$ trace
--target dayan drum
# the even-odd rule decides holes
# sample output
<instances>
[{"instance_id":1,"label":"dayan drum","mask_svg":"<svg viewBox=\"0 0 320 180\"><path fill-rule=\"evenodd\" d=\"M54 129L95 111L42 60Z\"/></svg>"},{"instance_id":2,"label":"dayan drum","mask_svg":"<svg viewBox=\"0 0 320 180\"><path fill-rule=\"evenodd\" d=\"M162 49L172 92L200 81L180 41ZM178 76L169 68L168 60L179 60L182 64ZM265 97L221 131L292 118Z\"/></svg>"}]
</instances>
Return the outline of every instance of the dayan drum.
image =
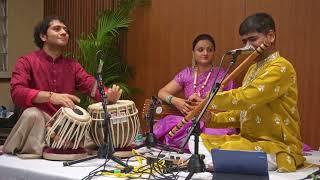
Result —
<instances>
[{"instance_id":1,"label":"dayan drum","mask_svg":"<svg viewBox=\"0 0 320 180\"><path fill-rule=\"evenodd\" d=\"M81 145L82 147L84 140L84 136L89 130L91 118L88 112L79 106L75 106L75 109L68 108L64 107L60 108L46 124L47 132L45 138L47 144L50 148L57 149L68 149L66 148L77 149Z\"/></svg>"},{"instance_id":2,"label":"dayan drum","mask_svg":"<svg viewBox=\"0 0 320 180\"><path fill-rule=\"evenodd\" d=\"M124 148L130 146L140 129L140 124L138 116L138 111L133 101L127 100L118 100L116 104L107 105L107 112L110 113L111 117L110 121L112 133L113 141L114 148ZM92 120L91 124L90 133L91 137L95 143L99 146L104 143L104 127L105 129L104 120L104 113L101 102L97 103L88 106L88 111L91 116Z\"/></svg>"}]
</instances>

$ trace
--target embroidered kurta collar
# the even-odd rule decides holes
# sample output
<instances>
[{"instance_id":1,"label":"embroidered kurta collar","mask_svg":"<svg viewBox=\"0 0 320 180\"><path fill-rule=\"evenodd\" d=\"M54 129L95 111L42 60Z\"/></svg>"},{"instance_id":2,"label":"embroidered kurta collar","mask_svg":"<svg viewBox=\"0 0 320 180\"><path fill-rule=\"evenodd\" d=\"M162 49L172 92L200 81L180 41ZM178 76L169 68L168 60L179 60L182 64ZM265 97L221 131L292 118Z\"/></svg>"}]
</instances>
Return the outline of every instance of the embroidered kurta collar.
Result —
<instances>
[{"instance_id":1,"label":"embroidered kurta collar","mask_svg":"<svg viewBox=\"0 0 320 180\"><path fill-rule=\"evenodd\" d=\"M275 52L271 54L263 60L256 63L256 64L258 68L271 61L278 58L279 56L280 58L280 55L278 51Z\"/></svg>"}]
</instances>

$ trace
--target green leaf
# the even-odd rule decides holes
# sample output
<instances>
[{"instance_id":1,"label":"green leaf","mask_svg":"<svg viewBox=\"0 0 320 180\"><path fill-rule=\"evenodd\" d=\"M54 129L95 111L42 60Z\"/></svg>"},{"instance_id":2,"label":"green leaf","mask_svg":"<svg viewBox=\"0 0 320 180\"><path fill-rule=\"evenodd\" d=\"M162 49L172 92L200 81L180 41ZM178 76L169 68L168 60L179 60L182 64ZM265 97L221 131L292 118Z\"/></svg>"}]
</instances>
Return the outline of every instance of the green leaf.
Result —
<instances>
[{"instance_id":1,"label":"green leaf","mask_svg":"<svg viewBox=\"0 0 320 180\"><path fill-rule=\"evenodd\" d=\"M128 65L121 55L118 42L120 33L127 29L132 21L129 14L139 5L147 5L148 0L120 0L117 9L111 10L106 10L101 13L98 18L95 32L85 35L81 35L77 42L79 47L80 53L72 56L78 57L79 62L89 74L94 75L97 69L98 59L103 60L104 64L102 73L104 84L110 87L113 84L118 84L123 91L122 97L127 99L136 93L142 92L138 88L130 87L128 84L129 79L134 77L134 69ZM81 100L81 106L85 107L94 102L86 96L80 94Z\"/></svg>"}]
</instances>

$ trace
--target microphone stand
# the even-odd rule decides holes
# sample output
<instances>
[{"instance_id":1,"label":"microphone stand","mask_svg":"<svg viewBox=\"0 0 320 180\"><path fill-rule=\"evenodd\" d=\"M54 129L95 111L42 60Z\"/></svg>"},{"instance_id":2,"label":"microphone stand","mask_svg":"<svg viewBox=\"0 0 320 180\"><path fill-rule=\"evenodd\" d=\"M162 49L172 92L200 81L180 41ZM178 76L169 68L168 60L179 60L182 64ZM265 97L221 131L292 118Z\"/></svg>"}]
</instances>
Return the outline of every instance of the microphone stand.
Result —
<instances>
[{"instance_id":1,"label":"microphone stand","mask_svg":"<svg viewBox=\"0 0 320 180\"><path fill-rule=\"evenodd\" d=\"M146 143L147 148L156 147L158 147L163 150L169 151L180 152L180 149L174 148L164 144L158 143L153 132L154 120L154 115L156 108L156 106L159 106L160 104L159 100L154 96L151 97L151 102L149 106L149 108L146 114L146 120L149 126L149 131L150 132L146 133L146 140L145 145Z\"/></svg>"},{"instance_id":2,"label":"microphone stand","mask_svg":"<svg viewBox=\"0 0 320 180\"><path fill-rule=\"evenodd\" d=\"M104 113L104 125L105 123L104 132L104 144L102 144L99 148L97 155L78 160L70 161L63 162L63 166L69 166L78 163L93 159L98 158L110 159L122 166L124 167L123 171L124 173L128 173L132 171L133 167L123 162L117 157L113 155L114 153L113 139L112 135L111 124L111 119L110 121L111 116L109 112L107 110L107 98L104 89L104 87L101 73L99 72L98 71L97 76L98 87L102 100L102 105ZM105 169L105 164L104 167Z\"/></svg>"},{"instance_id":3,"label":"microphone stand","mask_svg":"<svg viewBox=\"0 0 320 180\"><path fill-rule=\"evenodd\" d=\"M224 80L231 67L234 65L237 58L240 53L236 52L231 54L232 55L232 59L229 65L223 78L218 82L214 83L210 93L207 102L196 119L195 116L192 120L193 123L187 135L184 140L184 141L180 147L180 149L183 149L186 145L191 135L194 135L194 155L193 153L187 165L187 169L189 172L188 177L187 175L186 180L188 180L196 173L208 171L205 167L204 160L205 156L201 154L199 154L199 137L201 133L200 125L200 121L211 102L219 90L221 86L222 81Z\"/></svg>"},{"instance_id":4,"label":"microphone stand","mask_svg":"<svg viewBox=\"0 0 320 180\"><path fill-rule=\"evenodd\" d=\"M146 114L145 118L149 126L149 131L150 132L146 133L146 146L149 148L153 146L157 145L156 139L153 132L154 119L154 115L156 108L155 109L156 103L157 102L158 102L157 98L154 96L151 97L151 102L149 106L148 112Z\"/></svg>"},{"instance_id":5,"label":"microphone stand","mask_svg":"<svg viewBox=\"0 0 320 180\"><path fill-rule=\"evenodd\" d=\"M205 172L206 170L205 165L203 159L204 161L205 156L201 154L199 154L199 137L201 133L200 124L200 120L204 114L213 98L219 90L219 89L221 85L220 83L215 83L204 107L200 113L197 118L193 118L192 121L193 123L184 141L180 147L181 149L185 147L191 135L194 135L194 154L192 154L187 166L187 171L188 169L189 173L186 179L191 179L194 173Z\"/></svg>"}]
</instances>

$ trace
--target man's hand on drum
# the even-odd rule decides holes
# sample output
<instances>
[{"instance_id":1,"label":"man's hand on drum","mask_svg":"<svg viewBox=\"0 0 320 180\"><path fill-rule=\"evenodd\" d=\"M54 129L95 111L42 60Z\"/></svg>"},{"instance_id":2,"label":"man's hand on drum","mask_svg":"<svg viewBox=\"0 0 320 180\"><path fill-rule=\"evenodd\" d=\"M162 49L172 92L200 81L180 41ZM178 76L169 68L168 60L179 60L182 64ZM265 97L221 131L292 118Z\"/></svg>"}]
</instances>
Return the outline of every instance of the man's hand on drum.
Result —
<instances>
[{"instance_id":1,"label":"man's hand on drum","mask_svg":"<svg viewBox=\"0 0 320 180\"><path fill-rule=\"evenodd\" d=\"M190 105L190 101L180 98L176 97L173 97L171 101L171 102L182 114L186 115L194 108L192 107L194 106Z\"/></svg>"},{"instance_id":2,"label":"man's hand on drum","mask_svg":"<svg viewBox=\"0 0 320 180\"><path fill-rule=\"evenodd\" d=\"M75 104L80 102L80 98L79 98L76 96L68 94L52 93L51 97L50 98L50 102L53 104L57 105L61 105L65 107L72 108L72 110L75 106Z\"/></svg>"},{"instance_id":3,"label":"man's hand on drum","mask_svg":"<svg viewBox=\"0 0 320 180\"><path fill-rule=\"evenodd\" d=\"M106 93L107 97L107 101L111 103L116 103L119 99L122 93L122 89L120 89L120 87L116 85L113 85L111 89L110 87Z\"/></svg>"}]
</instances>

